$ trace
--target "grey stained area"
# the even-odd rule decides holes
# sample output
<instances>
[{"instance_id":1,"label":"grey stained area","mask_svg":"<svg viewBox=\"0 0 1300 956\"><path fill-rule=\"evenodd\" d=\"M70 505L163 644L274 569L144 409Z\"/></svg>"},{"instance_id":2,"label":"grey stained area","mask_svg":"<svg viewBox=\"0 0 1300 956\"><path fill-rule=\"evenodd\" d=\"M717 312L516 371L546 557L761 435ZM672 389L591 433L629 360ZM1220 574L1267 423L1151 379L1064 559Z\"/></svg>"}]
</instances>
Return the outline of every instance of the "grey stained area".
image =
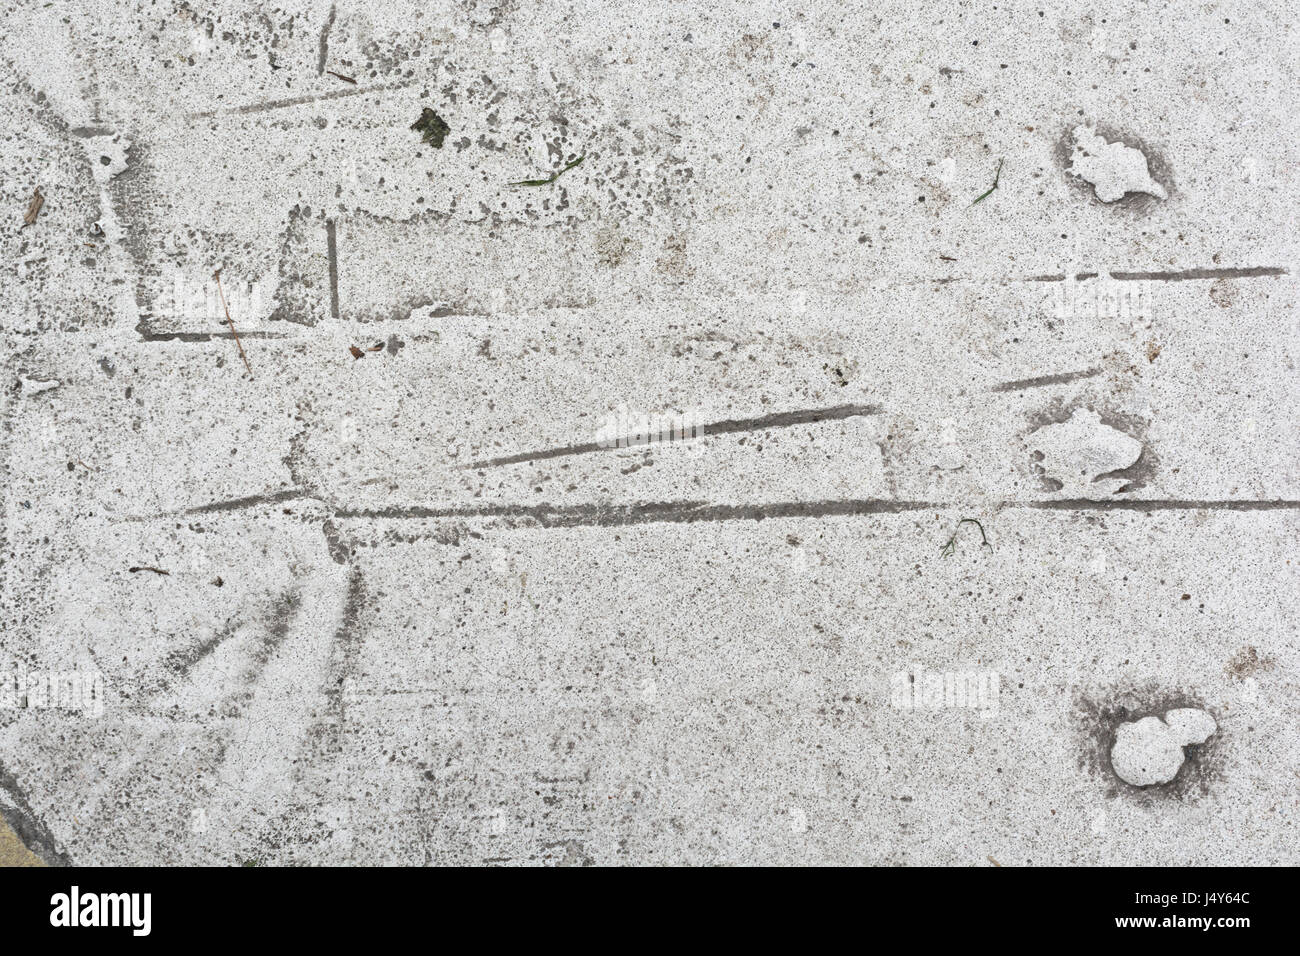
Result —
<instances>
[{"instance_id":1,"label":"grey stained area","mask_svg":"<svg viewBox=\"0 0 1300 956\"><path fill-rule=\"evenodd\" d=\"M607 2L24 2L6 5L0 61L0 343L6 364L0 399L0 815L49 864L1220 864L1300 862L1298 243L1300 42L1294 4L1131 3L615 4Z\"/></svg>"}]
</instances>

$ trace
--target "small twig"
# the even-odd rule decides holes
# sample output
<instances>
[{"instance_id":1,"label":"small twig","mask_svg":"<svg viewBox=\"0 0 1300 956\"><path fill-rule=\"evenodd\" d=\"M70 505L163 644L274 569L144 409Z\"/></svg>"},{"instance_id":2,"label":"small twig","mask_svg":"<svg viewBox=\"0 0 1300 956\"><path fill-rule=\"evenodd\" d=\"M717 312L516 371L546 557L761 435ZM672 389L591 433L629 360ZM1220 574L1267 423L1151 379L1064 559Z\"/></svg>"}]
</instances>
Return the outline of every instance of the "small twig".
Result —
<instances>
[{"instance_id":1,"label":"small twig","mask_svg":"<svg viewBox=\"0 0 1300 956\"><path fill-rule=\"evenodd\" d=\"M44 202L44 197L37 185L24 217L24 227L35 223L42 207Z\"/></svg>"},{"instance_id":2,"label":"small twig","mask_svg":"<svg viewBox=\"0 0 1300 956\"><path fill-rule=\"evenodd\" d=\"M133 566L128 569L130 573L136 573L146 571L165 576L169 576L171 572L151 566Z\"/></svg>"},{"instance_id":3,"label":"small twig","mask_svg":"<svg viewBox=\"0 0 1300 956\"><path fill-rule=\"evenodd\" d=\"M228 324L235 341L242 359L251 377L253 373L249 362L230 315L229 310L220 281L220 270L217 270L213 275L217 283L220 297L222 302Z\"/></svg>"},{"instance_id":4,"label":"small twig","mask_svg":"<svg viewBox=\"0 0 1300 956\"><path fill-rule=\"evenodd\" d=\"M520 181L508 183L509 186L528 186L533 187L550 185L566 172L576 167L582 163L585 158L584 155L569 163L559 170L552 173L547 179L536 179Z\"/></svg>"},{"instance_id":5,"label":"small twig","mask_svg":"<svg viewBox=\"0 0 1300 956\"><path fill-rule=\"evenodd\" d=\"M1000 173L1003 163L1003 159L1000 159L995 175L994 183L987 191L971 202L970 207L982 201L998 188L1000 177Z\"/></svg>"},{"instance_id":6,"label":"small twig","mask_svg":"<svg viewBox=\"0 0 1300 956\"><path fill-rule=\"evenodd\" d=\"M328 70L325 72L349 84L356 85L357 83L355 78L332 71Z\"/></svg>"},{"instance_id":7,"label":"small twig","mask_svg":"<svg viewBox=\"0 0 1300 956\"><path fill-rule=\"evenodd\" d=\"M982 538L982 545L989 547L992 551L992 545L988 540L982 525L977 519L971 518L962 518L958 522L953 534L945 544L941 550L941 557L947 557L955 553L957 537L962 525L966 523L970 523L974 524L979 528Z\"/></svg>"}]
</instances>

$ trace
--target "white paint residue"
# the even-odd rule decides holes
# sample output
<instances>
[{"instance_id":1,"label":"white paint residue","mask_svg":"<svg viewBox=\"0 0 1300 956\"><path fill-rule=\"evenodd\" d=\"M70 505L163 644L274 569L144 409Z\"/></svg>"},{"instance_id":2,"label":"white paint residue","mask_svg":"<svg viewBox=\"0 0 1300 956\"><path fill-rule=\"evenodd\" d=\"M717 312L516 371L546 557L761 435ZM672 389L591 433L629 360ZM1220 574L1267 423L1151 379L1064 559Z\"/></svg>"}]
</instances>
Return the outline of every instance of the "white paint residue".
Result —
<instances>
[{"instance_id":1,"label":"white paint residue","mask_svg":"<svg viewBox=\"0 0 1300 956\"><path fill-rule=\"evenodd\" d=\"M1174 779L1185 759L1184 746L1203 743L1218 729L1214 718L1203 709L1181 708L1166 712L1163 720L1153 716L1119 726L1111 753L1112 766L1119 777L1135 787L1166 783Z\"/></svg>"},{"instance_id":2,"label":"white paint residue","mask_svg":"<svg viewBox=\"0 0 1300 956\"><path fill-rule=\"evenodd\" d=\"M1128 482L1121 478L1098 479L1109 473L1127 468L1137 462L1143 449L1142 443L1121 431L1103 423L1098 413L1089 408L1079 408L1065 422L1047 425L1032 433L1027 440L1028 448L1043 453L1042 467L1045 474L1061 482L1061 491L1067 495L1092 494L1112 494Z\"/></svg>"},{"instance_id":3,"label":"white paint residue","mask_svg":"<svg viewBox=\"0 0 1300 956\"><path fill-rule=\"evenodd\" d=\"M1104 138L1082 124L1073 130L1074 138L1070 172L1094 185L1095 194L1103 202L1115 202L1129 192L1150 194L1161 199L1167 199L1167 190L1150 176L1146 158L1141 151L1119 142L1107 143Z\"/></svg>"}]
</instances>

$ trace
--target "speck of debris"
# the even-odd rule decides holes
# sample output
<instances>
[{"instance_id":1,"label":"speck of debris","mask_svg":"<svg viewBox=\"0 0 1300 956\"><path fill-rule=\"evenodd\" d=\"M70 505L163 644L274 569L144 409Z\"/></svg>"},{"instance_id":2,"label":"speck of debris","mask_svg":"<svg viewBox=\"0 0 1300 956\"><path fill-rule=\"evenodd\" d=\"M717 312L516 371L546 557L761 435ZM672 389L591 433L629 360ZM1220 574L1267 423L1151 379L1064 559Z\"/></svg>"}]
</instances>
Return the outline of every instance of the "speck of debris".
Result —
<instances>
[{"instance_id":1,"label":"speck of debris","mask_svg":"<svg viewBox=\"0 0 1300 956\"><path fill-rule=\"evenodd\" d=\"M1274 669L1275 661L1271 656L1260 654L1257 648L1252 645L1246 645L1239 649L1229 661L1224 671L1231 677L1241 680L1251 677L1259 671L1268 671Z\"/></svg>"},{"instance_id":2,"label":"speck of debris","mask_svg":"<svg viewBox=\"0 0 1300 956\"><path fill-rule=\"evenodd\" d=\"M44 203L45 199L38 186L35 189L27 210L24 216L24 227L35 223Z\"/></svg>"}]
</instances>

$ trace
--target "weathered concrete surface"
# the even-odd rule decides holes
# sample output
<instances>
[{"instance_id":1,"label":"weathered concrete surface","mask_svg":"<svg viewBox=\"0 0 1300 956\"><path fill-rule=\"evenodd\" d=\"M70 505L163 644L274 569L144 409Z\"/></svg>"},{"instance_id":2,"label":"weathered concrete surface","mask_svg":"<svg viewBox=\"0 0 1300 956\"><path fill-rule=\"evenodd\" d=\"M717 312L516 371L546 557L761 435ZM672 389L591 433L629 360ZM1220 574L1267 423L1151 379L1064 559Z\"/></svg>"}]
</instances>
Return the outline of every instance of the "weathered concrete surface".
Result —
<instances>
[{"instance_id":1,"label":"weathered concrete surface","mask_svg":"<svg viewBox=\"0 0 1300 956\"><path fill-rule=\"evenodd\" d=\"M1288 5L875 3L871 8L577 3L117 5L82 2L6 7L3 72L3 390L0 671L15 705L0 707L0 812L33 851L52 863L264 863L1297 863L1297 588L1300 489L1297 353L1297 34ZM1121 728L1186 708L1211 714L1216 728L1167 782L1137 788L1117 776L1109 758ZM702 424L695 440L606 449L596 439L644 414ZM440 149L410 128L427 106L450 128ZM22 221L37 186L46 200L31 225Z\"/></svg>"}]
</instances>

